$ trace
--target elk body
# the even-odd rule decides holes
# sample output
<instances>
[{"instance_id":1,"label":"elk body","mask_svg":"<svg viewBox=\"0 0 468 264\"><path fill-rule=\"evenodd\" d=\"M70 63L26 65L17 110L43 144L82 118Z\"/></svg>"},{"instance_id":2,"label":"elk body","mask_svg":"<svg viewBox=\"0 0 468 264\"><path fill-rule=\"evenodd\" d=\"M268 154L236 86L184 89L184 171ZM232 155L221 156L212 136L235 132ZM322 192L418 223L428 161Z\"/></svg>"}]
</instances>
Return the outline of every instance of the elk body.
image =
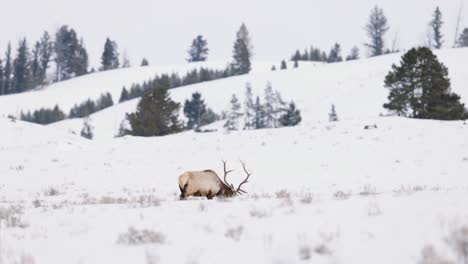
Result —
<instances>
[{"instance_id":1,"label":"elk body","mask_svg":"<svg viewBox=\"0 0 468 264\"><path fill-rule=\"evenodd\" d=\"M243 162L242 163L243 168L247 176L240 184L236 190L233 185L228 183L226 179L227 174L233 171L226 169L226 163L223 160L224 176L222 181L215 172L211 170L197 171L188 171L180 175L178 179L178 182L181 193L180 198L183 199L190 196L204 196L211 200L215 196L231 197L245 193L247 193L240 187L247 182L251 174L247 171Z\"/></svg>"}]
</instances>

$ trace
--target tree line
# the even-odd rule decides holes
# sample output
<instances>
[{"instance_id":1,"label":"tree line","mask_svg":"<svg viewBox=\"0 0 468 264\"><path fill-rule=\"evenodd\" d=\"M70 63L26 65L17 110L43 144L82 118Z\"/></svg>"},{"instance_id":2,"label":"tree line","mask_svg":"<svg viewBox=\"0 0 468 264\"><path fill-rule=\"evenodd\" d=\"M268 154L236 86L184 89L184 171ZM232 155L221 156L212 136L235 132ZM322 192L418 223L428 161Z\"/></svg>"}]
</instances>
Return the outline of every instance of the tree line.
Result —
<instances>
[{"instance_id":1,"label":"tree line","mask_svg":"<svg viewBox=\"0 0 468 264\"><path fill-rule=\"evenodd\" d=\"M375 6L371 11L367 22L364 29L368 39L365 44L371 57L400 51L395 47L386 47L385 36L389 29L390 29L387 17L386 17L382 8ZM327 62L331 63L346 60L355 60L360 58L359 50L357 46L354 46L346 57L343 57L340 44L339 43L335 43L328 53L312 46L302 52L298 49L291 57L291 61L312 61ZM445 41L442 32L442 28L444 24L442 12L438 6L434 11L431 19L428 24L429 30L427 33L427 39L424 45L430 48L441 49L443 46ZM457 35L456 40L453 47L468 47L468 28L464 28L459 36Z\"/></svg>"}]
</instances>

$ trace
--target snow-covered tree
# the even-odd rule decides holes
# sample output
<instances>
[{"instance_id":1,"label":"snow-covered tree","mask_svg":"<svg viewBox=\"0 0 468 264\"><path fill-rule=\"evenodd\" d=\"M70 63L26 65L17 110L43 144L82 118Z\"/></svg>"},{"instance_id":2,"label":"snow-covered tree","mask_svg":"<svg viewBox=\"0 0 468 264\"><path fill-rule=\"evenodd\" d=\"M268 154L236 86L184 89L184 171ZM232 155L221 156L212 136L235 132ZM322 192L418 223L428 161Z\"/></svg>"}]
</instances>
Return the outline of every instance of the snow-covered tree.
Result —
<instances>
[{"instance_id":1,"label":"snow-covered tree","mask_svg":"<svg viewBox=\"0 0 468 264\"><path fill-rule=\"evenodd\" d=\"M227 119L224 125L225 128L230 131L233 130L238 130L239 128L240 123L239 125L240 118L242 115L241 109L241 105L236 95L234 93L230 101L230 109L228 113L227 114Z\"/></svg>"},{"instance_id":2,"label":"snow-covered tree","mask_svg":"<svg viewBox=\"0 0 468 264\"><path fill-rule=\"evenodd\" d=\"M254 129L254 117L255 113L252 90L250 83L247 83L246 86L245 96L244 107L244 129Z\"/></svg>"},{"instance_id":3,"label":"snow-covered tree","mask_svg":"<svg viewBox=\"0 0 468 264\"><path fill-rule=\"evenodd\" d=\"M334 104L332 104L330 113L329 114L329 120L330 122L334 122L339 121L338 115L337 115Z\"/></svg>"},{"instance_id":4,"label":"snow-covered tree","mask_svg":"<svg viewBox=\"0 0 468 264\"><path fill-rule=\"evenodd\" d=\"M434 12L433 17L433 18L430 23L430 25L432 29L432 35L434 42L434 48L438 49L442 48L443 42L442 27L443 23L442 18L442 14L439 7L438 6Z\"/></svg>"}]
</instances>

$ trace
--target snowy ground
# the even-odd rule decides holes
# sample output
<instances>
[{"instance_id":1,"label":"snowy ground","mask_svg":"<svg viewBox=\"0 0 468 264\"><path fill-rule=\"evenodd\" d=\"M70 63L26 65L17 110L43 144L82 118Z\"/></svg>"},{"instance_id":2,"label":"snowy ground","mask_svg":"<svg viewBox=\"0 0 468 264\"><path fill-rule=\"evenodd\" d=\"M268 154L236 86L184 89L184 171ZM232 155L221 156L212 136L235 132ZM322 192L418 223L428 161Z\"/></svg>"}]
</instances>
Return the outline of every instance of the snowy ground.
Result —
<instances>
[{"instance_id":1,"label":"snowy ground","mask_svg":"<svg viewBox=\"0 0 468 264\"><path fill-rule=\"evenodd\" d=\"M463 245L463 240L452 234L463 234L463 228L468 226L468 125L464 122L447 122L379 116L386 93L382 86L382 79L392 62L398 61L397 54L369 60L331 65L307 64L298 69L272 73L267 71L173 90L171 95L181 102L195 90L201 91L210 107L218 111L224 108L232 93L243 94L245 82L251 82L258 95L269 81L288 99L294 99L302 110L304 122L298 127L255 131L199 133L189 132L158 138L112 137L112 123L135 105L136 101L127 102L93 115L93 122L100 134L96 140L87 140L71 133L75 119L44 127L0 117L0 219L0 263L302 263L418 263L423 248L432 244L435 253L456 263L462 263L453 245ZM177 176L187 170L213 169L221 174L222 159L228 160L228 166L236 170L230 178L235 185L244 177L238 160L242 159L253 173L251 180L245 187L249 194L241 197L209 201L202 199L178 200ZM462 62L468 58L468 49L441 51L440 57L449 67L454 89L465 101L468 96L468 71ZM2 97L1 114L6 115L12 105L22 107L20 94L15 97ZM326 120L331 103L336 103L341 122L330 123ZM375 125L375 129L363 129Z\"/></svg>"}]
</instances>

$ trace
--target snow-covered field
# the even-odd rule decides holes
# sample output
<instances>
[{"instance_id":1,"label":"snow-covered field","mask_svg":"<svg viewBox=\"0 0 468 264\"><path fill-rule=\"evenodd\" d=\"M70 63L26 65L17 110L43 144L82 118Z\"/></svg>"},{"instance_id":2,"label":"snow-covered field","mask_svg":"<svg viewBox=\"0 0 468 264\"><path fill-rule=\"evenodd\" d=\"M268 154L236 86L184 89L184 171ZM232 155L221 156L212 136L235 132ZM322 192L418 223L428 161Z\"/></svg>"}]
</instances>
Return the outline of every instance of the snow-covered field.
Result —
<instances>
[{"instance_id":1,"label":"snow-covered field","mask_svg":"<svg viewBox=\"0 0 468 264\"><path fill-rule=\"evenodd\" d=\"M251 131L202 133L186 132L165 137L145 138L128 137L112 138L125 112L134 111L137 101L128 101L91 116L97 139L90 141L69 132L81 130L82 120L67 120L50 126L41 126L0 117L0 217L4 219L0 229L0 263L329 263L419 263L423 248L432 244L435 253L456 263L463 263L454 248L463 244L455 234L462 234L468 225L468 125L461 121L448 122L379 116L387 93L383 87L383 78L400 55L390 55L377 58L330 65L305 63L298 69L270 72L267 66L251 74L172 90L170 95L181 103L195 91L200 91L209 106L218 112L225 109L232 93L243 95L246 82L250 82L259 96L268 81L288 100L294 100L302 111L303 123L297 127ZM38 99L34 106L51 103L43 93L69 94L63 108L105 91L119 94L122 84L135 82L136 68L117 72L100 73L57 84L42 91L0 98L0 115L7 115L33 101L21 101L33 93ZM245 188L250 194L232 199L193 199L178 201L177 176L185 171L211 168L221 174L223 158L235 171L230 180L235 184L243 179L240 158L254 174ZM468 49L443 50L437 55L448 66L453 88L467 103L468 93ZM100 90L91 95L78 89L85 79L88 87L115 87L115 90ZM326 119L332 103L336 105L341 122L329 123ZM120 77L118 84L106 86L106 74ZM374 129L363 129L375 125Z\"/></svg>"}]
</instances>

